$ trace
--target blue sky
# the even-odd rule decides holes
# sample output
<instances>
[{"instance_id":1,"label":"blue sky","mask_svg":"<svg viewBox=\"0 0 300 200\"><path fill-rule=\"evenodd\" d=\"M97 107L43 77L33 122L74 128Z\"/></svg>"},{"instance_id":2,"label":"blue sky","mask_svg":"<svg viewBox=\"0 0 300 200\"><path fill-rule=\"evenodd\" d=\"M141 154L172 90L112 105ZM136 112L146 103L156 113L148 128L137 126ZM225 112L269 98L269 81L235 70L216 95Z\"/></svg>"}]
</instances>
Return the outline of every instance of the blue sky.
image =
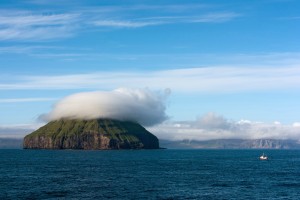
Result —
<instances>
[{"instance_id":1,"label":"blue sky","mask_svg":"<svg viewBox=\"0 0 300 200\"><path fill-rule=\"evenodd\" d=\"M162 91L168 88L172 91L166 103L166 113L173 122L185 122L212 116L215 120L222 119L238 122L244 120L268 124L279 123L285 126L298 127L300 108L299 102L300 96L300 13L300 2L296 0L197 1L142 1L98 1L94 0L84 1L33 0L13 1L5 0L0 2L0 70L0 127L38 127L41 122L37 120L40 115L51 111L54 104L64 97L75 93L94 91L111 91L121 87L130 88L148 88L153 91ZM206 113L216 113L211 115Z\"/></svg>"}]
</instances>

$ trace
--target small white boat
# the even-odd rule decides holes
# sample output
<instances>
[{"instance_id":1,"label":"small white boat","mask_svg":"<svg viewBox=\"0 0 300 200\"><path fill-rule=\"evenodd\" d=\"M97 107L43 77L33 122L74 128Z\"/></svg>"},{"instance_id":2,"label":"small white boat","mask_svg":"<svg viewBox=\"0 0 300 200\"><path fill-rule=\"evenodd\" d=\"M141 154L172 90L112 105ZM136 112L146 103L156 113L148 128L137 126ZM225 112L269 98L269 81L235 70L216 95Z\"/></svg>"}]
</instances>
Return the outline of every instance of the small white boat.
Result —
<instances>
[{"instance_id":1,"label":"small white boat","mask_svg":"<svg viewBox=\"0 0 300 200\"><path fill-rule=\"evenodd\" d=\"M265 154L264 156L264 152L259 158L261 160L268 160L268 158Z\"/></svg>"}]
</instances>

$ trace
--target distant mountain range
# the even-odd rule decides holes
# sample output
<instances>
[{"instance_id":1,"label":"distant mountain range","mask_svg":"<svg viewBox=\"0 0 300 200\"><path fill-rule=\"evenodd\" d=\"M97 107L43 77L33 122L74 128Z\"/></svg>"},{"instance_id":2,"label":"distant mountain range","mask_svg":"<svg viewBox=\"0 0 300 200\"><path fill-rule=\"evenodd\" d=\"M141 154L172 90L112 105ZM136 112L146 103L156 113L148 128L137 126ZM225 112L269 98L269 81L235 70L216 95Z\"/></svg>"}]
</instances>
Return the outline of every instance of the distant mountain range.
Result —
<instances>
[{"instance_id":1,"label":"distant mountain range","mask_svg":"<svg viewBox=\"0 0 300 200\"><path fill-rule=\"evenodd\" d=\"M217 140L200 141L190 140L174 141L164 140L160 140L160 146L165 148L172 149L300 149L300 141L294 140L286 140L264 139L244 140L242 139L215 139Z\"/></svg>"},{"instance_id":2,"label":"distant mountain range","mask_svg":"<svg viewBox=\"0 0 300 200\"><path fill-rule=\"evenodd\" d=\"M300 149L300 141L294 140L286 140L264 139L249 140L237 139L217 139L219 140L198 141L190 140L174 141L164 140L160 140L160 147L170 149ZM0 138L0 149L18 149L22 148L23 144L23 138L19 139L11 138Z\"/></svg>"}]
</instances>

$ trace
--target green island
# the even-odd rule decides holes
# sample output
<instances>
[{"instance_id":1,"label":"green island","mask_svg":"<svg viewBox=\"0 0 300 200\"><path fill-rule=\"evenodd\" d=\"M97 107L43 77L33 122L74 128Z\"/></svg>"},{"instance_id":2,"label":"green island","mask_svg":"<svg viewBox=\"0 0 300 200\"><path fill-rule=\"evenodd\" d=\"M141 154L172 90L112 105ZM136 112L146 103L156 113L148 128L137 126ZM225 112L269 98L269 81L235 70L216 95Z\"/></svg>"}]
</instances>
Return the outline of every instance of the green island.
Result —
<instances>
[{"instance_id":1,"label":"green island","mask_svg":"<svg viewBox=\"0 0 300 200\"><path fill-rule=\"evenodd\" d=\"M152 134L139 124L134 122L108 119L94 119L90 120L70 119L59 119L61 120L52 121L35 131L25 137L23 143L23 149L73 149L96 150L123 149L159 149L159 141L156 136Z\"/></svg>"}]
</instances>

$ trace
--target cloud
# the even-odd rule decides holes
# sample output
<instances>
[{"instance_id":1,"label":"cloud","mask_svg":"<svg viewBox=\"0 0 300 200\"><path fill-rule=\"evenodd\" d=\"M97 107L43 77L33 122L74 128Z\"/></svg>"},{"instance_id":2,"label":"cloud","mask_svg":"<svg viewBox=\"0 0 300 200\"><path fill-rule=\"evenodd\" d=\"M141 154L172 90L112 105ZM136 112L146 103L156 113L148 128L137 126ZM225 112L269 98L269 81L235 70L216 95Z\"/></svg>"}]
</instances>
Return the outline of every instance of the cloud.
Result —
<instances>
[{"instance_id":1,"label":"cloud","mask_svg":"<svg viewBox=\"0 0 300 200\"><path fill-rule=\"evenodd\" d=\"M159 21L138 21L120 20L98 20L91 23L94 24L96 26L110 27L114 27L125 28L123 27L130 28L135 28L149 26L157 25L161 24L165 24L167 22Z\"/></svg>"},{"instance_id":2,"label":"cloud","mask_svg":"<svg viewBox=\"0 0 300 200\"><path fill-rule=\"evenodd\" d=\"M293 125L293 127L300 127L300 122L294 122Z\"/></svg>"},{"instance_id":3,"label":"cloud","mask_svg":"<svg viewBox=\"0 0 300 200\"><path fill-rule=\"evenodd\" d=\"M108 92L102 91L78 93L65 97L56 104L51 112L40 117L49 121L65 118L78 119L87 119L108 118L120 120L133 121L141 123L141 124L150 126L155 124L160 123L168 118L165 112L166 108L165 103L166 98L170 94L170 90L166 90L162 93L157 93L153 92L148 89L133 89L121 88Z\"/></svg>"},{"instance_id":4,"label":"cloud","mask_svg":"<svg viewBox=\"0 0 300 200\"><path fill-rule=\"evenodd\" d=\"M186 139L191 140L202 141L216 139L289 139L300 140L300 127L299 122L292 125L283 125L277 122L272 123L252 122L248 120L232 121L213 113L209 113L193 121L186 121L176 122L168 121L164 123L148 128L151 132L155 134L158 138L176 141Z\"/></svg>"},{"instance_id":5,"label":"cloud","mask_svg":"<svg viewBox=\"0 0 300 200\"><path fill-rule=\"evenodd\" d=\"M0 82L0 90L15 90L62 89L78 89L82 88L89 89L99 89L110 90L114 88L125 87L134 88L138 83L140 87L148 87L156 89L165 88L170 88L174 91L188 93L198 92L207 93L222 93L246 91L266 91L288 89L299 89L300 85L300 69L298 66L266 67L233 67L221 66L219 67L209 67L161 70L145 72L107 72L87 74L75 74L55 76L31 76L15 77L11 82Z\"/></svg>"},{"instance_id":6,"label":"cloud","mask_svg":"<svg viewBox=\"0 0 300 200\"><path fill-rule=\"evenodd\" d=\"M55 98L15 98L13 99L0 99L0 103L11 103L26 102L38 102L53 101L57 99Z\"/></svg>"},{"instance_id":7,"label":"cloud","mask_svg":"<svg viewBox=\"0 0 300 200\"><path fill-rule=\"evenodd\" d=\"M0 17L0 40L22 40L26 39L33 40L41 40L57 38L61 38L68 37L73 34L74 27L75 22L79 20L79 15L77 14L65 13L67 14L42 14L34 12L14 10L2 10Z\"/></svg>"},{"instance_id":8,"label":"cloud","mask_svg":"<svg viewBox=\"0 0 300 200\"><path fill-rule=\"evenodd\" d=\"M215 13L210 13L200 16L192 18L190 20L191 23L207 23L211 22L216 23L220 23L229 21L235 18L240 16L240 14L232 12L217 12Z\"/></svg>"},{"instance_id":9,"label":"cloud","mask_svg":"<svg viewBox=\"0 0 300 200\"><path fill-rule=\"evenodd\" d=\"M211 5L197 4L169 4L167 5L138 5L116 6L108 6L100 7L88 10L85 10L85 14L90 16L90 24L101 27L124 28L136 28L148 26L155 26L167 24L176 24L199 23L214 23L218 22L221 23L229 21L241 16L241 14L230 11L214 11L215 7Z\"/></svg>"},{"instance_id":10,"label":"cloud","mask_svg":"<svg viewBox=\"0 0 300 200\"><path fill-rule=\"evenodd\" d=\"M52 7L52 11L46 8L46 11L7 9L0 9L0 40L29 40L36 41L71 37L83 31L89 30L96 31L101 27L110 28L138 28L148 26L154 26L166 24L206 23L225 22L232 20L241 15L237 13L228 11L213 11L212 6L207 10L202 10L208 6L196 4L182 5L140 5L118 6L110 6L88 7L90 4L82 5L80 11L77 4L71 3L64 7L68 7L66 11ZM48 6L41 3L40 6Z\"/></svg>"},{"instance_id":11,"label":"cloud","mask_svg":"<svg viewBox=\"0 0 300 200\"><path fill-rule=\"evenodd\" d=\"M72 20L78 16L76 15L72 14L51 14L45 15L47 14L24 15L24 13L17 13L18 15L7 13L4 14L6 15L1 15L0 18L0 25L3 26L27 27L32 26L54 26L67 24Z\"/></svg>"},{"instance_id":12,"label":"cloud","mask_svg":"<svg viewBox=\"0 0 300 200\"><path fill-rule=\"evenodd\" d=\"M96 26L110 27L129 28L135 28L149 26L154 26L166 24L191 23L218 23L225 22L231 20L236 17L240 15L239 14L230 12L224 12L220 13L213 13L197 16L160 16L143 18L131 19L117 19L113 20L109 19L102 19L96 20L92 22L91 23Z\"/></svg>"},{"instance_id":13,"label":"cloud","mask_svg":"<svg viewBox=\"0 0 300 200\"><path fill-rule=\"evenodd\" d=\"M229 128L230 124L224 117L216 115L216 114L211 112L209 113L208 113L202 117L197 119L194 124L192 124L193 127L202 128L210 130L217 129L225 129Z\"/></svg>"}]
</instances>

